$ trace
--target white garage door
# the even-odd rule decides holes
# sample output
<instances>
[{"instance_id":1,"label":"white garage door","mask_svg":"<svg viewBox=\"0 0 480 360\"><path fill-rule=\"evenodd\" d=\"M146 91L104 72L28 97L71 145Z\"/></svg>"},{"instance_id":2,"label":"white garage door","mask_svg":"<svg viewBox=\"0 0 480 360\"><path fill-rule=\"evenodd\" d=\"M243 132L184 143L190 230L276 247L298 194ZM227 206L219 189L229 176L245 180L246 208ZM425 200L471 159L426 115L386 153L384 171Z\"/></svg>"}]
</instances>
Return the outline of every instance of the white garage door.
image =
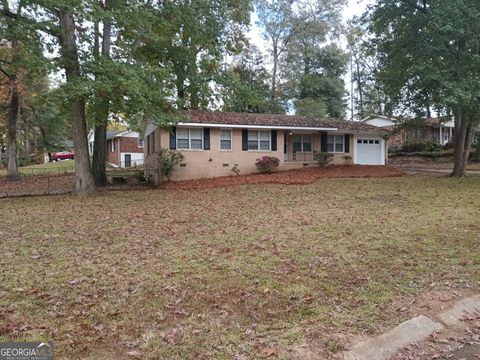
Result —
<instances>
[{"instance_id":1,"label":"white garage door","mask_svg":"<svg viewBox=\"0 0 480 360\"><path fill-rule=\"evenodd\" d=\"M382 146L382 139L378 138L357 138L356 143L356 163L362 165L383 165Z\"/></svg>"}]
</instances>

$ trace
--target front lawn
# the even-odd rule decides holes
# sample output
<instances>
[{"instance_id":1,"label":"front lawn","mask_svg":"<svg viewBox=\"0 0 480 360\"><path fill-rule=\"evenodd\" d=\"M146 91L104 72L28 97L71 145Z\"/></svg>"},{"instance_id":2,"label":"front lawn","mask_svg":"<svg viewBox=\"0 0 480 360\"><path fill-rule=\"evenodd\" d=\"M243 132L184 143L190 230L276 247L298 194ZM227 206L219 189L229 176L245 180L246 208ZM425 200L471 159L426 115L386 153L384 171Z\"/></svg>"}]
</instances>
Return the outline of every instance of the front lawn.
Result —
<instances>
[{"instance_id":1,"label":"front lawn","mask_svg":"<svg viewBox=\"0 0 480 360\"><path fill-rule=\"evenodd\" d=\"M198 359L305 358L313 353L320 358L328 358L361 336L378 333L409 318L419 310L415 299L441 292L459 294L480 289L480 176L462 180L419 176L381 179L325 179L309 185L257 185L186 191L162 190L99 193L96 197L58 196L0 200L0 275L0 340L54 340L58 358L118 359L125 358L160 359Z\"/></svg>"},{"instance_id":2,"label":"front lawn","mask_svg":"<svg viewBox=\"0 0 480 360\"><path fill-rule=\"evenodd\" d=\"M75 170L75 160L62 160L62 161L40 164L32 165L23 167L19 167L19 173L22 175L36 175L57 173L72 172ZM0 170L0 176L7 176L7 170L8 169L4 168Z\"/></svg>"}]
</instances>

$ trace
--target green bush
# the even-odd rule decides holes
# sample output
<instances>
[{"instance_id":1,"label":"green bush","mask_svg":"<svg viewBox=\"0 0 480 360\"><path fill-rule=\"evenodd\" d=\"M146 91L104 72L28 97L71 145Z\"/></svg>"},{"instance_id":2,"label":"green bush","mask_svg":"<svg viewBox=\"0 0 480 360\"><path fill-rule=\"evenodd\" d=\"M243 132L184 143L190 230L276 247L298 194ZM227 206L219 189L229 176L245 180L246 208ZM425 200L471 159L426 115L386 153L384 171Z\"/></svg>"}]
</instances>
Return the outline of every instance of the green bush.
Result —
<instances>
[{"instance_id":1,"label":"green bush","mask_svg":"<svg viewBox=\"0 0 480 360\"><path fill-rule=\"evenodd\" d=\"M399 151L404 153L419 152L431 152L440 151L441 147L440 144L434 141L428 140L410 140L404 143L399 150Z\"/></svg>"},{"instance_id":2,"label":"green bush","mask_svg":"<svg viewBox=\"0 0 480 360\"><path fill-rule=\"evenodd\" d=\"M352 163L352 157L348 155L345 155L341 158L344 160L344 164L347 165L351 165Z\"/></svg>"},{"instance_id":3,"label":"green bush","mask_svg":"<svg viewBox=\"0 0 480 360\"><path fill-rule=\"evenodd\" d=\"M320 167L326 167L333 159L333 155L332 153L324 152L318 152L314 154L314 160L317 161Z\"/></svg>"},{"instance_id":4,"label":"green bush","mask_svg":"<svg viewBox=\"0 0 480 360\"><path fill-rule=\"evenodd\" d=\"M178 151L165 149L161 149L158 153L158 169L160 177L160 181L170 180L173 173L174 168L180 163L184 160L184 155Z\"/></svg>"},{"instance_id":5,"label":"green bush","mask_svg":"<svg viewBox=\"0 0 480 360\"><path fill-rule=\"evenodd\" d=\"M472 157L474 161L479 162L480 162L480 134L477 134L475 138L475 143L473 144Z\"/></svg>"},{"instance_id":6,"label":"green bush","mask_svg":"<svg viewBox=\"0 0 480 360\"><path fill-rule=\"evenodd\" d=\"M280 161L278 158L270 156L262 156L261 158L257 159L255 164L257 168L257 170L261 173L270 173L279 166Z\"/></svg>"},{"instance_id":7,"label":"green bush","mask_svg":"<svg viewBox=\"0 0 480 360\"><path fill-rule=\"evenodd\" d=\"M35 164L35 163L32 158L33 157L27 156L22 156L18 158L18 165L19 167L23 167Z\"/></svg>"},{"instance_id":8,"label":"green bush","mask_svg":"<svg viewBox=\"0 0 480 360\"><path fill-rule=\"evenodd\" d=\"M390 155L392 157L419 157L432 159L453 157L452 156L452 152L444 151L439 151L431 152L424 151L420 152L395 152Z\"/></svg>"}]
</instances>

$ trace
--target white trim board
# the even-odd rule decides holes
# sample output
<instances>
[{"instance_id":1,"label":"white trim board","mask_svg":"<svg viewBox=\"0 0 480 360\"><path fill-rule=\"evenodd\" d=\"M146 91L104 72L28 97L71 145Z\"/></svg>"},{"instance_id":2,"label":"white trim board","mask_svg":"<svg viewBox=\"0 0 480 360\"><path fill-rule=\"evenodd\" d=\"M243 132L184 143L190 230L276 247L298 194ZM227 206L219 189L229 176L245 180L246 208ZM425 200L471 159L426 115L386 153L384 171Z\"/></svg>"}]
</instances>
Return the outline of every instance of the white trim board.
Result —
<instances>
[{"instance_id":1,"label":"white trim board","mask_svg":"<svg viewBox=\"0 0 480 360\"><path fill-rule=\"evenodd\" d=\"M287 126L278 126L256 125L238 125L226 124L204 123L179 123L174 126L200 127L205 127L228 128L232 128L253 129L257 129L276 130L274 129L283 130L299 130L320 131L337 131L339 128L315 127L309 127Z\"/></svg>"},{"instance_id":2,"label":"white trim board","mask_svg":"<svg viewBox=\"0 0 480 360\"><path fill-rule=\"evenodd\" d=\"M314 127L277 126L251 125L236 125L226 124L204 123L178 123L176 124L170 124L170 126L185 127L208 127L215 128L238 129L253 129L276 130L288 130L311 131L338 131L338 128ZM157 125L149 124L145 132L145 136L147 136L153 132L158 127Z\"/></svg>"}]
</instances>

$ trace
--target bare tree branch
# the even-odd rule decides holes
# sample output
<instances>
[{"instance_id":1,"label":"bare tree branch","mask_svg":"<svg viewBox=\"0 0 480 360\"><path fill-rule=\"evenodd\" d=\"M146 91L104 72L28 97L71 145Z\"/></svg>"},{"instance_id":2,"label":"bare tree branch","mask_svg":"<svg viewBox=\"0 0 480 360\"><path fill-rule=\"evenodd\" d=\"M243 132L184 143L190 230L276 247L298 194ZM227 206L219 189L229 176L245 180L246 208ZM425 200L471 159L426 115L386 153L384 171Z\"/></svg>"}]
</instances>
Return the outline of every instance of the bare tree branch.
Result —
<instances>
[{"instance_id":1,"label":"bare tree branch","mask_svg":"<svg viewBox=\"0 0 480 360\"><path fill-rule=\"evenodd\" d=\"M7 72L7 71L0 67L0 72L4 74L4 75L10 79L12 76L12 75Z\"/></svg>"}]
</instances>

